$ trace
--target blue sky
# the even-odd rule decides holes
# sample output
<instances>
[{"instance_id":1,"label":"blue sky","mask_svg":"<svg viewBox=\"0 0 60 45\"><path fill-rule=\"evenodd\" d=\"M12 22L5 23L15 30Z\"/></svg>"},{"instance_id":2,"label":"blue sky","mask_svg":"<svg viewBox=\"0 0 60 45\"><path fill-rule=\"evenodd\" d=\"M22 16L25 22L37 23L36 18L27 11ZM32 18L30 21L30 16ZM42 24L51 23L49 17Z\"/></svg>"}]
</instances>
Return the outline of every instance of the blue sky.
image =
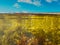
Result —
<instances>
[{"instance_id":1,"label":"blue sky","mask_svg":"<svg viewBox=\"0 0 60 45\"><path fill-rule=\"evenodd\" d=\"M45 12L43 13L47 12L51 12L49 13L53 12L55 13L56 12L60 12L60 0L0 0L0 13L38 13Z\"/></svg>"}]
</instances>

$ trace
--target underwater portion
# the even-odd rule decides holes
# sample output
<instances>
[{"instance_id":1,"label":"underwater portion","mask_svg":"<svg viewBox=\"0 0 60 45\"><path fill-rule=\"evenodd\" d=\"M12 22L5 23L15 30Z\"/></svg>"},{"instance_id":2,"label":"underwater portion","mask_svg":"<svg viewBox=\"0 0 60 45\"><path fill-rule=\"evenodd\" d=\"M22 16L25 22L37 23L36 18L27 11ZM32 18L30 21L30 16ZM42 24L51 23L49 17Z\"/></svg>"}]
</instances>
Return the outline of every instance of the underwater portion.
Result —
<instances>
[{"instance_id":1,"label":"underwater portion","mask_svg":"<svg viewBox=\"0 0 60 45\"><path fill-rule=\"evenodd\" d=\"M60 45L60 14L0 14L0 45Z\"/></svg>"}]
</instances>

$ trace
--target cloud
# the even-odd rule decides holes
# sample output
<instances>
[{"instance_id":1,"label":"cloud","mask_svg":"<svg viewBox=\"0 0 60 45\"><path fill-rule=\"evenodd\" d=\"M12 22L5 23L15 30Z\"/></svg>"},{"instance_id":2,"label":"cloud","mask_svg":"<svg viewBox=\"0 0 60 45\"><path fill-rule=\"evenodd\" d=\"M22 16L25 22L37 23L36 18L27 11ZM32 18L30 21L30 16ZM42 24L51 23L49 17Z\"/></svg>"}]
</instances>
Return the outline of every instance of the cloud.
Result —
<instances>
[{"instance_id":1,"label":"cloud","mask_svg":"<svg viewBox=\"0 0 60 45\"><path fill-rule=\"evenodd\" d=\"M43 5L38 1L34 1L33 4L39 6Z\"/></svg>"},{"instance_id":2,"label":"cloud","mask_svg":"<svg viewBox=\"0 0 60 45\"><path fill-rule=\"evenodd\" d=\"M59 1L57 0L46 0L46 2L50 3L54 1Z\"/></svg>"},{"instance_id":3,"label":"cloud","mask_svg":"<svg viewBox=\"0 0 60 45\"><path fill-rule=\"evenodd\" d=\"M22 13L28 13L28 11L22 11Z\"/></svg>"},{"instance_id":4,"label":"cloud","mask_svg":"<svg viewBox=\"0 0 60 45\"><path fill-rule=\"evenodd\" d=\"M16 2L13 6L17 8L19 8L20 5L17 3Z\"/></svg>"},{"instance_id":5,"label":"cloud","mask_svg":"<svg viewBox=\"0 0 60 45\"><path fill-rule=\"evenodd\" d=\"M30 0L18 0L18 2L22 2L31 3L33 2Z\"/></svg>"},{"instance_id":6,"label":"cloud","mask_svg":"<svg viewBox=\"0 0 60 45\"><path fill-rule=\"evenodd\" d=\"M38 6L38 5L41 6L41 2L37 0L32 0L34 1L30 0L18 0L18 2L22 2L32 4Z\"/></svg>"},{"instance_id":7,"label":"cloud","mask_svg":"<svg viewBox=\"0 0 60 45\"><path fill-rule=\"evenodd\" d=\"M53 1L51 0L47 0L45 1L51 3Z\"/></svg>"}]
</instances>

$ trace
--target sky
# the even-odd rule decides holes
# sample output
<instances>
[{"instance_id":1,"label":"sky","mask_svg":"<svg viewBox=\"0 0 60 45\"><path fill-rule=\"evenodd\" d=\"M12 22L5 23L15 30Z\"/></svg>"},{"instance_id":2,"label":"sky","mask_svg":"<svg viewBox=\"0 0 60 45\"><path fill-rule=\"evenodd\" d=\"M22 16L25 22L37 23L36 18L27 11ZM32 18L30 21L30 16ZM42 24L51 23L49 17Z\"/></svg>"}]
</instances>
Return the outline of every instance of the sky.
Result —
<instances>
[{"instance_id":1,"label":"sky","mask_svg":"<svg viewBox=\"0 0 60 45\"><path fill-rule=\"evenodd\" d=\"M52 13L50 12L57 13L58 12L59 14L60 10L60 0L0 0L0 13L42 13L40 12L46 13L50 13L48 12Z\"/></svg>"}]
</instances>

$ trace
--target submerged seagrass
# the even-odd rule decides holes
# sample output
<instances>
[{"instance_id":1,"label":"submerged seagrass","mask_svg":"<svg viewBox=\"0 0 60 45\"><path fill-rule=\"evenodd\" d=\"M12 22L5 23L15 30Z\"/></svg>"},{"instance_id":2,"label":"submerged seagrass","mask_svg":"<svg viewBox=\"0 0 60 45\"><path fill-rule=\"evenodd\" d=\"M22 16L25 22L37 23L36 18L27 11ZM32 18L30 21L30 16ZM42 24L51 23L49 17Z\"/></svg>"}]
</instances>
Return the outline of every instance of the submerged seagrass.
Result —
<instances>
[{"instance_id":1,"label":"submerged seagrass","mask_svg":"<svg viewBox=\"0 0 60 45\"><path fill-rule=\"evenodd\" d=\"M0 14L0 45L60 45L60 14Z\"/></svg>"}]
</instances>

